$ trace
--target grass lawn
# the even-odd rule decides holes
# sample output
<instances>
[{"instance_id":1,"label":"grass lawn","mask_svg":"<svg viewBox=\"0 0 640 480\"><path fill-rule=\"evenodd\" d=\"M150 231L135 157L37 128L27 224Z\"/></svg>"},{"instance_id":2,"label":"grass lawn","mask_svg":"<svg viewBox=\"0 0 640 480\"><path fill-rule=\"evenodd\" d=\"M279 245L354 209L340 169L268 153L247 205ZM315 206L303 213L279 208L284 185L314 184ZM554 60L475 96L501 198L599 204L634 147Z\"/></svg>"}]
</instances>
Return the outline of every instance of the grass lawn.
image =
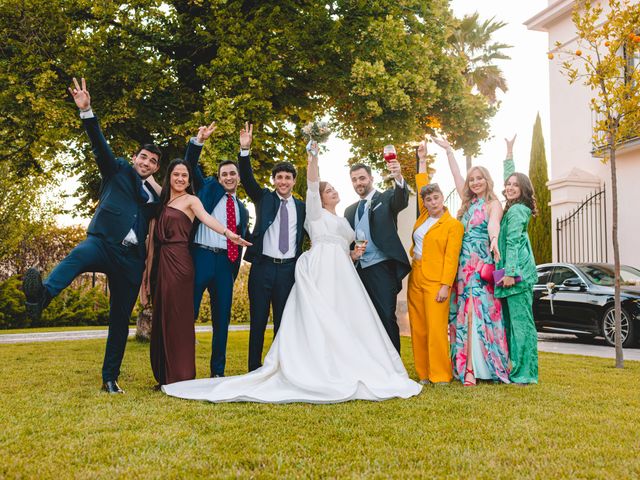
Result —
<instances>
[{"instance_id":1,"label":"grass lawn","mask_svg":"<svg viewBox=\"0 0 640 480\"><path fill-rule=\"evenodd\" d=\"M99 391L104 340L0 345L0 478L175 478L386 477L511 478L640 478L640 362L627 362L624 371L612 368L613 360L542 353L540 357L541 385L526 388L485 384L469 389L456 385L426 389L416 398L375 403L360 401L334 405L311 405L215 404L174 399L152 390L154 383L149 364L148 346L129 340L120 382L127 394L113 397ZM228 374L245 373L248 332L230 333ZM198 377L207 376L210 335L200 334L197 352ZM410 341L403 339L403 357L412 375Z\"/></svg>"}]
</instances>

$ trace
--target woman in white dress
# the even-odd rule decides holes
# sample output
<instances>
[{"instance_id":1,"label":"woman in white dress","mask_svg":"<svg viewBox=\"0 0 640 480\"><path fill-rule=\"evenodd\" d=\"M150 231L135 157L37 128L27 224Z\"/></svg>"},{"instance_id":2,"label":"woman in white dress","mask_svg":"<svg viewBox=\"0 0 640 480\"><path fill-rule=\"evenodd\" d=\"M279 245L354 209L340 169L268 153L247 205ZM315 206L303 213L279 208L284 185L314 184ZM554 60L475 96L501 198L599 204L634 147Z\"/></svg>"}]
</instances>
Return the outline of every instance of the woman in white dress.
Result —
<instances>
[{"instance_id":1,"label":"woman in white dress","mask_svg":"<svg viewBox=\"0 0 640 480\"><path fill-rule=\"evenodd\" d=\"M339 200L338 193L327 183L319 182L317 156L310 154L307 172L308 183L305 226L310 235L312 248L301 255L296 265L295 284L287 301L279 330L261 368L242 376L192 380L165 385L161 388L166 394L180 398L218 402L244 402L286 403L295 402L320 403L335 403L358 399L378 401L396 397L406 398L419 394L422 387L410 379L398 354L391 342L354 268L353 261L362 254L363 248L350 253L349 247L354 240L354 232L346 219L335 214L335 207Z\"/></svg>"}]
</instances>

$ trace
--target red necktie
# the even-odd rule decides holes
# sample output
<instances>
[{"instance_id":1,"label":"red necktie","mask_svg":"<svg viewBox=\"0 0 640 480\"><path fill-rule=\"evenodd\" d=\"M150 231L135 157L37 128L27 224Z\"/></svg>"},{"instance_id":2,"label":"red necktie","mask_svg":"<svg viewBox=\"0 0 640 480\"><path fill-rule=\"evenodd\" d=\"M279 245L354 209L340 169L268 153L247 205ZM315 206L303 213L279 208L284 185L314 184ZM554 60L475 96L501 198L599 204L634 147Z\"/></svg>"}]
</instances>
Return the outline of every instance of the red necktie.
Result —
<instances>
[{"instance_id":1,"label":"red necktie","mask_svg":"<svg viewBox=\"0 0 640 480\"><path fill-rule=\"evenodd\" d=\"M227 229L231 231L232 233L236 233L236 222L235 205L234 200L231 194L227 194L227 202L226 206L227 212ZM232 263L238 259L239 255L238 245L237 245L227 238L227 255L229 259Z\"/></svg>"}]
</instances>

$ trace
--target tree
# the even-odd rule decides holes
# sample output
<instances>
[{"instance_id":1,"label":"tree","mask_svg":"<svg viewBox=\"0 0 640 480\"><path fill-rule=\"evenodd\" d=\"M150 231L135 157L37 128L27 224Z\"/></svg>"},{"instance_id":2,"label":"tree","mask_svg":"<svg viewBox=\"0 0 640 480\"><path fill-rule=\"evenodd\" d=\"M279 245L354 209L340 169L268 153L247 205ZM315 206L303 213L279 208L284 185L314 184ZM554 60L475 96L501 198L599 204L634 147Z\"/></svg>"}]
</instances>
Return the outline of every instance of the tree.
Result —
<instances>
[{"instance_id":1,"label":"tree","mask_svg":"<svg viewBox=\"0 0 640 480\"><path fill-rule=\"evenodd\" d=\"M463 74L469 86L476 89L480 95L487 99L490 105L496 104L497 100L496 92L498 89L505 93L508 89L506 80L501 69L493 63L497 60L511 59L504 51L512 46L510 45L493 41L492 37L495 32L504 27L506 23L499 21L494 21L494 17L488 20L480 21L479 12L470 15L466 15L461 19L449 38L449 42L454 53L464 60ZM472 156L470 152L466 152L466 167L467 171L471 168Z\"/></svg>"},{"instance_id":2,"label":"tree","mask_svg":"<svg viewBox=\"0 0 640 480\"><path fill-rule=\"evenodd\" d=\"M203 163L210 172L216 160L237 156L237 130L247 119L256 125L253 155L258 176L265 182L273 161L290 160L303 168L305 159L299 128L315 116L329 114L338 134L352 142L354 156L381 167L380 147L392 139L398 146L423 135L429 118L438 118L453 144L473 153L488 134L488 120L495 111L485 100L473 95L463 75L464 63L447 50L447 41L454 22L446 0L381 0L376 2L267 0L230 0L223 2L196 2L181 0L132 0L125 2L93 2L89 0L52 0L48 2L5 0L0 7L0 33L5 42L0 48L0 107L7 114L0 118L0 159L11 159L15 169L30 175L60 171L80 174L84 213L92 213L98 195L99 177L74 108L64 91L72 76L86 76L94 99L92 103L115 153L129 156L137 144L151 140L161 145L169 158L182 155L185 141L197 126L216 119L218 138L203 152Z\"/></svg>"},{"instance_id":3,"label":"tree","mask_svg":"<svg viewBox=\"0 0 640 480\"><path fill-rule=\"evenodd\" d=\"M577 3L571 18L576 28L578 49L571 51L562 48L562 44L556 43L556 49L563 55L562 70L572 85L580 80L595 93L590 102L590 107L596 119L593 129L593 142L605 162L610 164L612 200L612 240L614 256L615 293L614 298L616 334L616 368L624 367L621 332L620 273L620 255L618 237L618 206L616 153L621 143L640 136L640 72L637 60L640 43L640 37L637 33L640 22L640 4L629 0L607 0L608 12L604 13L601 3L594 4L589 0Z\"/></svg>"},{"instance_id":4,"label":"tree","mask_svg":"<svg viewBox=\"0 0 640 480\"><path fill-rule=\"evenodd\" d=\"M536 217L532 218L529 228L529 235L532 242L532 246L535 260L539 264L544 263L548 263L552 261L552 245L551 241L552 229L551 210L549 205L550 199L550 192L546 185L548 181L548 170L540 116L538 113L536 119L533 129L531 151L529 169L529 176L534 188L537 201L538 213Z\"/></svg>"}]
</instances>

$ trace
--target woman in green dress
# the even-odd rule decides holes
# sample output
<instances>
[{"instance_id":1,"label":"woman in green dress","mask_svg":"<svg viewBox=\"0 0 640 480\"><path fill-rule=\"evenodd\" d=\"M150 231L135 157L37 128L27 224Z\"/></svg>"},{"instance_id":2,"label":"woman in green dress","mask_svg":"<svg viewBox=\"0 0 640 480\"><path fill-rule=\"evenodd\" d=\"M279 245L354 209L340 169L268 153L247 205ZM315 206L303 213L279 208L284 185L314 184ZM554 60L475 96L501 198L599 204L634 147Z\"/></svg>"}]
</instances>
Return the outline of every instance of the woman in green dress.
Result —
<instances>
[{"instance_id":1,"label":"woman in green dress","mask_svg":"<svg viewBox=\"0 0 640 480\"><path fill-rule=\"evenodd\" d=\"M506 201L498 239L498 247L502 255L496 266L497 270L504 269L504 279L495 285L495 297L501 299L503 320L506 329L511 367L509 378L512 383L524 385L538 382L538 368L537 335L532 311L533 287L537 279L536 265L527 231L531 217L536 215L536 199L530 179L524 174L515 172L512 150L515 136L510 140L505 139L507 144L507 153L504 165L505 190L503 191Z\"/></svg>"}]
</instances>

